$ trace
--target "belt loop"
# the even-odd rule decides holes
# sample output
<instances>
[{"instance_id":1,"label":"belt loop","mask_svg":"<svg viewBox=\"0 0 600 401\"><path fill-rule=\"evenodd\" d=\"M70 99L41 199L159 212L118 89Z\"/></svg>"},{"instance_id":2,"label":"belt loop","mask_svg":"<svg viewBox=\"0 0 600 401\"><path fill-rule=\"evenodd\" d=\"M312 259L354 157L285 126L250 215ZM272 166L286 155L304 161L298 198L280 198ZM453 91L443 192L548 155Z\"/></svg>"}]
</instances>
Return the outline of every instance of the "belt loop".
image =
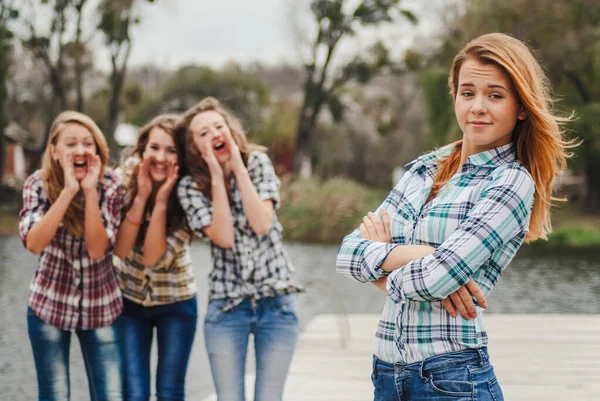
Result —
<instances>
[{"instance_id":1,"label":"belt loop","mask_svg":"<svg viewBox=\"0 0 600 401\"><path fill-rule=\"evenodd\" d=\"M489 362L489 355L488 355L486 347L481 347L483 348L477 348L477 351L482 362Z\"/></svg>"},{"instance_id":2,"label":"belt loop","mask_svg":"<svg viewBox=\"0 0 600 401\"><path fill-rule=\"evenodd\" d=\"M372 380L376 380L377 378L377 358L374 354L373 356L372 369Z\"/></svg>"},{"instance_id":3,"label":"belt loop","mask_svg":"<svg viewBox=\"0 0 600 401\"><path fill-rule=\"evenodd\" d=\"M429 378L425 376L424 372L425 370L425 365L427 358L420 362L419 371L420 376L427 381L429 380Z\"/></svg>"}]
</instances>

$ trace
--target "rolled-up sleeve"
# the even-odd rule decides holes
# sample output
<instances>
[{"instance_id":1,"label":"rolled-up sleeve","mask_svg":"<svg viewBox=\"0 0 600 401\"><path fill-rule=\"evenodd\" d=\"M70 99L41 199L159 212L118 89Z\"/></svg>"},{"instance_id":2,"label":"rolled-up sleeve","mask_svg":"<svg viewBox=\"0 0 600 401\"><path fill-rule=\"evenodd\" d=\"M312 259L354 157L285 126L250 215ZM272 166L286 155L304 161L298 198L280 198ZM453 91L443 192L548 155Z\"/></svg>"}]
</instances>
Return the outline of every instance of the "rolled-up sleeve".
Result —
<instances>
[{"instance_id":1,"label":"rolled-up sleeve","mask_svg":"<svg viewBox=\"0 0 600 401\"><path fill-rule=\"evenodd\" d=\"M467 283L471 276L490 258L494 251L511 241L518 241L517 248L521 244L528 230L534 196L534 183L528 172L522 166L508 165L497 169L487 187L454 233L436 249L433 254L410 262L390 273L387 282L388 295L396 302L402 302L407 299L426 301L441 300L446 298L461 286Z\"/></svg>"},{"instance_id":2,"label":"rolled-up sleeve","mask_svg":"<svg viewBox=\"0 0 600 401\"><path fill-rule=\"evenodd\" d=\"M100 205L101 216L106 229L107 236L109 241L109 247L107 252L112 252L116 244L119 229L121 222L121 211L123 200L124 192L121 179L116 173L112 172L111 174L107 174L104 181L107 186L104 198Z\"/></svg>"},{"instance_id":3,"label":"rolled-up sleeve","mask_svg":"<svg viewBox=\"0 0 600 401\"><path fill-rule=\"evenodd\" d=\"M337 272L360 282L374 281L387 274L381 267L381 265L391 250L397 246L405 243L404 238L393 238L393 243L374 242L363 238L360 235L358 228L344 238L337 252L336 265ZM383 203L377 209L376 214L380 215L381 209L385 209L390 216L396 215L399 204L404 200L404 192L409 182L414 175L416 170L421 166L418 162L409 169L398 182Z\"/></svg>"},{"instance_id":4,"label":"rolled-up sleeve","mask_svg":"<svg viewBox=\"0 0 600 401\"><path fill-rule=\"evenodd\" d=\"M26 246L26 238L28 233L35 224L42 220L49 206L49 202L43 190L43 182L38 171L28 177L24 184L22 193L23 199L23 206L19 214L19 231L21 240L24 246Z\"/></svg>"},{"instance_id":5,"label":"rolled-up sleeve","mask_svg":"<svg viewBox=\"0 0 600 401\"><path fill-rule=\"evenodd\" d=\"M271 161L267 155L261 152L253 152L248 166L252 181L261 200L272 200L275 208L278 208L280 203L280 181L275 172Z\"/></svg>"},{"instance_id":6,"label":"rolled-up sleeve","mask_svg":"<svg viewBox=\"0 0 600 401\"><path fill-rule=\"evenodd\" d=\"M212 203L197 187L191 176L186 176L180 180L177 189L177 194L181 205L186 215L189 227L197 235L204 239L208 239L202 231L203 228L210 225L212 221Z\"/></svg>"}]
</instances>

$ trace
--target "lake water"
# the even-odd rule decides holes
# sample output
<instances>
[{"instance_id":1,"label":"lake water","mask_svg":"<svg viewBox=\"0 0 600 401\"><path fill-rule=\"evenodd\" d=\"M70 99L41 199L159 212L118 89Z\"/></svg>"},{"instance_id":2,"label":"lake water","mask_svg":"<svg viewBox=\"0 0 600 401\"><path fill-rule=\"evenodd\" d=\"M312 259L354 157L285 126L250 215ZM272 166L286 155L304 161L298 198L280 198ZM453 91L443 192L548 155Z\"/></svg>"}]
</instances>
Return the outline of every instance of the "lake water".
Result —
<instances>
[{"instance_id":1,"label":"lake water","mask_svg":"<svg viewBox=\"0 0 600 401\"><path fill-rule=\"evenodd\" d=\"M548 251L542 252L523 249L507 270L496 288L488 299L489 309L486 313L600 313L600 250L583 251ZM37 257L25 251L17 237L0 237L0 400L34 400L37 396L36 375L26 327L26 311L28 287L35 270ZM296 267L296 281L306 284L307 292L298 296L301 325L305 325L311 318L320 313L379 313L384 302L384 294L371 285L357 283L336 273L334 264L337 247L330 245L315 245L291 243L285 245ZM189 400L199 400L213 391L212 380L203 341L202 321L200 317L187 378L187 391ZM191 247L199 289L198 303L200 316L204 315L207 302L206 296L207 276L210 269L210 253L207 245L197 242ZM71 352L71 375L72 401L88 399L87 384L78 343L74 337ZM249 353L249 365L253 361Z\"/></svg>"}]
</instances>

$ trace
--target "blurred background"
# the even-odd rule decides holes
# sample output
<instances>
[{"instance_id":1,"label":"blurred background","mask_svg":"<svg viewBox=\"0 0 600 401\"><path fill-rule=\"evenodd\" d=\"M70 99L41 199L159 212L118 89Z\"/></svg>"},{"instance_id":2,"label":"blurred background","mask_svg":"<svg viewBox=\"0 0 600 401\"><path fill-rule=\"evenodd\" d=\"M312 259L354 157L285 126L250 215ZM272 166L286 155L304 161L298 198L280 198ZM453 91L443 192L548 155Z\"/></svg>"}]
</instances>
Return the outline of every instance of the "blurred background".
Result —
<instances>
[{"instance_id":1,"label":"blurred background","mask_svg":"<svg viewBox=\"0 0 600 401\"><path fill-rule=\"evenodd\" d=\"M599 313L600 273L600 124L600 3L596 0L387 0L216 0L0 0L0 304L1 391L15 399L30 399L35 392L33 362L26 335L25 314L28 284L35 270L35 258L23 249L16 235L23 180L38 167L52 120L61 110L74 109L90 115L106 134L115 166L125 148L135 143L137 128L161 112L182 112L206 96L214 96L241 118L251 141L266 146L282 181L282 207L278 213L300 281L307 283L307 294L301 298L303 324L320 311L379 313L383 295L337 276L334 271L335 252L342 237L356 227L365 213L377 207L404 171L403 166L421 154L461 137L446 84L452 57L472 38L488 32L506 32L528 43L546 71L554 89L557 109L565 117L575 112L576 118L566 126L567 135L583 140L556 187L569 202L558 202L553 212L554 232L548 240L525 246L492 295L490 312L560 313ZM212 390L200 330L190 372L207 378L190 384L192 394L204 395ZM197 241L192 247L200 286L200 309L203 315L206 301L204 293L210 262L206 245ZM73 391L84 394L86 383L81 369L74 369L81 385Z\"/></svg>"}]
</instances>

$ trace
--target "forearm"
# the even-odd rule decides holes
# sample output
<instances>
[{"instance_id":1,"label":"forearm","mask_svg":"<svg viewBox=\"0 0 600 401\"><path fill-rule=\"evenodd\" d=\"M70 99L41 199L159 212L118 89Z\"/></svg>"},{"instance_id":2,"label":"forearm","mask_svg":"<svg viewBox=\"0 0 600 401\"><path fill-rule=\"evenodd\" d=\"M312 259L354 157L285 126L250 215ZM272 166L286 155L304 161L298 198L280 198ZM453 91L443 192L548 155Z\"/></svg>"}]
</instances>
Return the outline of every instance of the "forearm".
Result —
<instances>
[{"instance_id":1,"label":"forearm","mask_svg":"<svg viewBox=\"0 0 600 401\"><path fill-rule=\"evenodd\" d=\"M128 218L125 218L121 224L119 231L118 239L115 247L114 254L121 259L125 259L135 244L137 239L140 227L143 221L146 202L148 200L138 197L136 197L131 207L127 213Z\"/></svg>"},{"instance_id":2,"label":"forearm","mask_svg":"<svg viewBox=\"0 0 600 401\"><path fill-rule=\"evenodd\" d=\"M35 254L40 254L49 244L56 232L75 194L68 193L63 190L58 197L45 214L43 218L31 228L26 238L26 245L28 250Z\"/></svg>"},{"instance_id":3,"label":"forearm","mask_svg":"<svg viewBox=\"0 0 600 401\"><path fill-rule=\"evenodd\" d=\"M144 241L144 255L143 262L145 267L154 266L159 261L166 251L167 247L166 243L167 207L166 202L161 201L155 204Z\"/></svg>"},{"instance_id":4,"label":"forearm","mask_svg":"<svg viewBox=\"0 0 600 401\"><path fill-rule=\"evenodd\" d=\"M211 240L217 245L224 248L229 248L233 247L234 239L233 219L225 185L223 181L213 180L212 189L212 204L213 208L212 213L212 220L210 226L207 228L206 233Z\"/></svg>"},{"instance_id":5,"label":"forearm","mask_svg":"<svg viewBox=\"0 0 600 401\"><path fill-rule=\"evenodd\" d=\"M398 245L389 253L381 265L381 267L384 271L389 272L399 268L412 261L423 257L432 254L435 249L425 245Z\"/></svg>"},{"instance_id":6,"label":"forearm","mask_svg":"<svg viewBox=\"0 0 600 401\"><path fill-rule=\"evenodd\" d=\"M362 282L374 281L387 274L380 266L386 256L395 245L389 243L375 242L363 238L359 235L358 230L356 230L344 238L337 254L336 261L336 271L352 279Z\"/></svg>"},{"instance_id":7,"label":"forearm","mask_svg":"<svg viewBox=\"0 0 600 401\"><path fill-rule=\"evenodd\" d=\"M268 232L273 222L273 207L272 202L265 202L265 200L261 199L246 169L244 171L236 175L237 181L241 194L243 210L253 231L258 235L263 235Z\"/></svg>"},{"instance_id":8,"label":"forearm","mask_svg":"<svg viewBox=\"0 0 600 401\"><path fill-rule=\"evenodd\" d=\"M89 256L93 259L98 259L104 256L109 244L108 237L102 219L100 209L98 203L98 194L95 189L84 192L85 202L85 220L84 236Z\"/></svg>"}]
</instances>

